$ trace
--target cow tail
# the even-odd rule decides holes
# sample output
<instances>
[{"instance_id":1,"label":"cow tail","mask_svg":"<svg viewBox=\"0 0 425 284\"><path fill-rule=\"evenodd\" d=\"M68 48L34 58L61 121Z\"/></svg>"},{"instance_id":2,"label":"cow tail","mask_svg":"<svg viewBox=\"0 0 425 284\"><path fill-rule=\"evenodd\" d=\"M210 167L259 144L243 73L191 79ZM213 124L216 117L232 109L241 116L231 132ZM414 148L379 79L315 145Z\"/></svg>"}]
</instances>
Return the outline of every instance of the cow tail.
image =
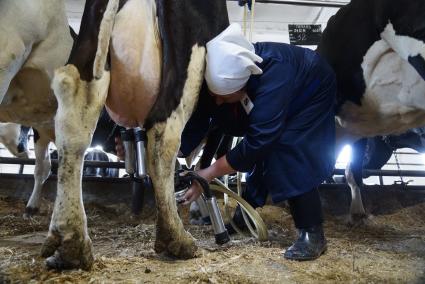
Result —
<instances>
[{"instance_id":1,"label":"cow tail","mask_svg":"<svg viewBox=\"0 0 425 284\"><path fill-rule=\"evenodd\" d=\"M95 57L93 68L93 74L94 78L99 79L103 76L104 71L109 49L109 45L113 27L114 23L115 17L117 13L119 5L119 0L109 0L101 22L99 31L98 40L98 45Z\"/></svg>"}]
</instances>

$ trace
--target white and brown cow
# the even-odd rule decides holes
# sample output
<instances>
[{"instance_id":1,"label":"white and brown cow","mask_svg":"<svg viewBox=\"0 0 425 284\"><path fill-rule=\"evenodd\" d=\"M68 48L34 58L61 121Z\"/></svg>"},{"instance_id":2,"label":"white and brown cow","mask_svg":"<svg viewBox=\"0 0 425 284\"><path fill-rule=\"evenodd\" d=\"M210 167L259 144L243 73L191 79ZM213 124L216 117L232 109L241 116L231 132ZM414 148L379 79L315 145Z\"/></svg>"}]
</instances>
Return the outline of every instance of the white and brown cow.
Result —
<instances>
[{"instance_id":1,"label":"white and brown cow","mask_svg":"<svg viewBox=\"0 0 425 284\"><path fill-rule=\"evenodd\" d=\"M360 138L380 135L397 134L405 132L409 129L425 125L425 0L352 0L349 4L340 9L329 21L318 47L319 53L324 56L335 70L338 84L337 136L338 150L346 143L351 143ZM362 203L360 192L358 188L352 188L352 195L351 216L364 216L365 212Z\"/></svg>"},{"instance_id":2,"label":"white and brown cow","mask_svg":"<svg viewBox=\"0 0 425 284\"><path fill-rule=\"evenodd\" d=\"M55 69L64 65L68 59L76 34L69 28L65 10L65 0L28 0L18 1L6 0L0 2L0 27L3 31L0 35L0 97L2 101L0 105L0 121L19 123L32 126L34 131L35 156L34 187L26 207L25 216L28 217L38 212L41 201L42 186L50 173L51 165L48 150L49 143L55 141L54 121L57 105L56 99L50 87ZM99 120L93 140L94 145L103 145L107 153L114 150L114 137L119 131L104 111ZM18 141L19 135L19 125L7 123L0 126L0 142L6 145L13 154L20 157L28 157L27 150L22 148L22 143L15 145Z\"/></svg>"},{"instance_id":3,"label":"white and brown cow","mask_svg":"<svg viewBox=\"0 0 425 284\"><path fill-rule=\"evenodd\" d=\"M38 209L42 185L49 175L50 169L50 159L48 153L48 143L55 140L54 131L54 117L57 105L55 97L50 87L55 69L65 64L69 56L73 43L66 16L64 0L1 0L0 6L0 122L12 122L33 127L35 134L35 154L36 160L34 189L27 206L27 212L32 213Z\"/></svg>"},{"instance_id":4,"label":"white and brown cow","mask_svg":"<svg viewBox=\"0 0 425 284\"><path fill-rule=\"evenodd\" d=\"M67 65L57 70L52 84L58 103L58 111L55 119L56 143L59 155L58 192L47 239L43 246L42 254L47 258L47 265L54 268L69 267L90 268L93 261L91 241L87 231L87 223L82 201L81 178L83 155L90 142L100 110L105 103L112 118L120 124L127 127L143 126L147 129L148 143L148 170L153 182L158 212L155 250L184 258L192 257L196 249L193 238L184 229L178 215L173 191L174 165L182 131L196 103L202 86L205 61L205 43L228 26L228 19L225 0L208 1L190 0L130 0L126 1L110 0L86 1L79 35Z\"/></svg>"}]
</instances>

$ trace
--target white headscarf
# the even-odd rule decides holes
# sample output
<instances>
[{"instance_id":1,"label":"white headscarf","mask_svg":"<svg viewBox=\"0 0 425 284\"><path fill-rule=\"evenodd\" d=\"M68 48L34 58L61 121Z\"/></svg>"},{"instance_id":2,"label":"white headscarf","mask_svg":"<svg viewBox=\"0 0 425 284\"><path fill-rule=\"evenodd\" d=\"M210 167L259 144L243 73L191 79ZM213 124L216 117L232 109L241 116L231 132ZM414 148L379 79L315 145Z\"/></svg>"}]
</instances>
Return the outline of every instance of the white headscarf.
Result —
<instances>
[{"instance_id":1,"label":"white headscarf","mask_svg":"<svg viewBox=\"0 0 425 284\"><path fill-rule=\"evenodd\" d=\"M249 78L253 74L262 74L262 70L254 62L262 63L262 58L255 54L255 50L253 44L248 41L243 34L241 28L238 24L231 24L229 27L216 37L207 43L206 47L207 49L205 78L209 89L214 93L220 95L227 95L240 90L245 86Z\"/></svg>"}]
</instances>

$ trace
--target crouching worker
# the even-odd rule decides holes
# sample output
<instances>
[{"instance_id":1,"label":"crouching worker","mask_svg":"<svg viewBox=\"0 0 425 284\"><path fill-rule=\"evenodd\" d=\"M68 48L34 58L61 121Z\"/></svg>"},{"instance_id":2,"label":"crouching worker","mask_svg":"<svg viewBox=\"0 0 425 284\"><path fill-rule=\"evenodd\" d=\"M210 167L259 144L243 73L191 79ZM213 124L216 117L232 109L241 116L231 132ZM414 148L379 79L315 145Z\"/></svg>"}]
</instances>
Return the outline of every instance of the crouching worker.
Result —
<instances>
[{"instance_id":1,"label":"crouching worker","mask_svg":"<svg viewBox=\"0 0 425 284\"><path fill-rule=\"evenodd\" d=\"M318 257L327 249L322 225L324 220L317 186L332 173L334 165L335 124L334 117L334 108L336 89L335 76L329 65L314 51L281 43L270 43L266 42L253 44L246 40L239 25L233 24L207 44L207 61L205 77L211 96L200 99L197 108L186 126L182 136L181 156L188 155L198 144L212 125L220 127L225 134L245 137L238 145L210 166L196 172L208 181L236 171L249 172L246 191L244 197L254 208L263 206L269 193L274 203L288 200L298 234L298 238L292 246L285 251L284 257L293 260L310 260ZM200 196L202 189L195 183L185 194L186 204L196 200ZM240 214L235 214L234 218L238 218Z\"/></svg>"}]
</instances>

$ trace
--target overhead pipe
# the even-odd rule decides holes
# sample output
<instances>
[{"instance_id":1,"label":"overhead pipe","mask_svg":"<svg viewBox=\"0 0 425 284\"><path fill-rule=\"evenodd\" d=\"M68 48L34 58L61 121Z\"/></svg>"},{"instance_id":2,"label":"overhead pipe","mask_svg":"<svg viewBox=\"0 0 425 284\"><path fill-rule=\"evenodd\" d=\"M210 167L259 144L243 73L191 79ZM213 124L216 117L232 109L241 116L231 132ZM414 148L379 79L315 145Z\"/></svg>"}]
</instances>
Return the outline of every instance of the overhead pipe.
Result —
<instances>
[{"instance_id":1,"label":"overhead pipe","mask_svg":"<svg viewBox=\"0 0 425 284\"><path fill-rule=\"evenodd\" d=\"M324 7L340 8L348 4L348 2L338 1L325 1L305 0L256 0L256 3L273 4L279 4L292 5L303 6ZM229 2L239 2L239 0L226 0Z\"/></svg>"}]
</instances>

